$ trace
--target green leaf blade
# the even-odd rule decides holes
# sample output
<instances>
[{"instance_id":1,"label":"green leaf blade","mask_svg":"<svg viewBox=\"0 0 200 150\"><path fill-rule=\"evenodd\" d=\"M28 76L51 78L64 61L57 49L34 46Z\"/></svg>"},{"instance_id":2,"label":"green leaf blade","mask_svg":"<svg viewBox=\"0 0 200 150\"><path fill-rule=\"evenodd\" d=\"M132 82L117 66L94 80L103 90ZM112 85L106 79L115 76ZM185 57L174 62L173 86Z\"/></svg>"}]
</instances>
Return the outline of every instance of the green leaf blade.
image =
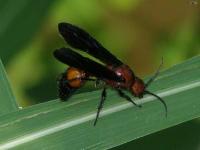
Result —
<instances>
[{"instance_id":1,"label":"green leaf blade","mask_svg":"<svg viewBox=\"0 0 200 150\"><path fill-rule=\"evenodd\" d=\"M200 103L199 99L200 93L200 57L198 56L180 65L175 66L172 68L161 73L158 79L154 82L149 90L157 94L163 98L167 104L168 108L168 116L166 119L164 109L161 103L151 96L146 96L142 99L136 101L144 106L140 109L135 107L125 101L118 96L115 91L109 90L106 103L96 127L93 126L93 122L96 114L96 108L100 98L101 91L74 95L69 101L65 103L57 101L53 101L38 105L13 113L0 117L1 120L0 125L0 148L6 148L10 147L18 149L36 149L40 147L44 147L48 149L106 149L114 147L144 136L179 124L200 117Z\"/></svg>"},{"instance_id":2,"label":"green leaf blade","mask_svg":"<svg viewBox=\"0 0 200 150\"><path fill-rule=\"evenodd\" d=\"M5 70L1 61L0 59L0 116L14 111L18 110L18 107L14 96L11 90L8 79L7 78Z\"/></svg>"},{"instance_id":3,"label":"green leaf blade","mask_svg":"<svg viewBox=\"0 0 200 150\"><path fill-rule=\"evenodd\" d=\"M6 65L13 55L17 53L20 49L24 48L35 33L45 17L51 5L55 1L51 0L52 1L46 0L41 1L25 0L21 0L17 2L17 1L8 0L6 1L1 1L0 10L0 19L1 17L0 24L1 24L0 29L0 52L1 58Z\"/></svg>"}]
</instances>

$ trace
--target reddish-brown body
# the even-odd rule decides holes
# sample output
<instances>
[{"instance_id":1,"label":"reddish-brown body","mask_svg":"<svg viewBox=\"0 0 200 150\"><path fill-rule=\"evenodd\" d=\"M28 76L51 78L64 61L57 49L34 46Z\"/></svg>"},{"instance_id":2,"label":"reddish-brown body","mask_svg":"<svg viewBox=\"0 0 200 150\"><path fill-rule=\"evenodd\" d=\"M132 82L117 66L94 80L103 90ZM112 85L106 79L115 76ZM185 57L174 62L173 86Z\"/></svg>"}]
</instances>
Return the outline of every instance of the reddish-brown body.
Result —
<instances>
[{"instance_id":1,"label":"reddish-brown body","mask_svg":"<svg viewBox=\"0 0 200 150\"><path fill-rule=\"evenodd\" d=\"M106 80L106 83L115 88L118 88L129 89L130 85L131 86L135 79L135 77L133 73L127 65L123 65L116 68L111 67L113 66L108 66L109 69L113 71L118 75L116 76L119 76L124 79L124 82L117 82L110 80Z\"/></svg>"},{"instance_id":2,"label":"reddish-brown body","mask_svg":"<svg viewBox=\"0 0 200 150\"><path fill-rule=\"evenodd\" d=\"M121 76L124 80L124 82L117 82L110 80L106 80L106 83L110 85L110 86L115 88L126 89L130 91L131 91L132 94L137 97L142 97L145 87L144 82L142 80L135 76L131 69L126 65L124 64L116 68L112 68L112 66L108 66L108 68L115 72L118 76Z\"/></svg>"},{"instance_id":3,"label":"reddish-brown body","mask_svg":"<svg viewBox=\"0 0 200 150\"><path fill-rule=\"evenodd\" d=\"M104 80L106 83L107 84L114 88L121 89L125 89L131 91L132 94L137 97L142 97L145 87L145 86L142 80L135 76L131 69L126 65L122 65L114 69L112 66L108 66L109 69L113 71L119 76L124 79L124 82L117 82L112 80L108 80L104 79ZM73 67L69 67L66 73L66 78L68 82L69 85L74 88L80 88L85 82L84 78L85 79L89 77L89 74L79 69Z\"/></svg>"}]
</instances>

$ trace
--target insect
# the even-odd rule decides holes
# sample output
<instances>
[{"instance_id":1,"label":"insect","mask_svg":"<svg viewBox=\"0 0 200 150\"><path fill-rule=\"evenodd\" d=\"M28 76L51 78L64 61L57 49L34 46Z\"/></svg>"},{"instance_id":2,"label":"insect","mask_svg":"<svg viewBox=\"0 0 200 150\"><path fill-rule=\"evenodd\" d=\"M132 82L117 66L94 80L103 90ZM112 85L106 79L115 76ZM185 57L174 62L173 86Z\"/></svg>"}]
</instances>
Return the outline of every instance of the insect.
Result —
<instances>
[{"instance_id":1,"label":"insect","mask_svg":"<svg viewBox=\"0 0 200 150\"><path fill-rule=\"evenodd\" d=\"M61 100L65 101L78 89L85 84L86 81L95 81L97 85L98 81L102 81L105 83L102 92L100 101L98 105L96 117L94 122L94 126L95 126L99 117L100 111L102 110L106 97L106 88L109 86L118 92L119 96L132 103L137 107L141 107L141 105L136 104L129 96L125 94L123 90L126 90L131 92L133 96L141 98L146 94L152 95L158 99L164 106L166 115L167 115L167 106L165 102L160 97L153 93L152 93L146 89L158 75L162 64L161 64L156 72L152 78L146 83L141 79L135 75L128 65L125 64L112 54L106 49L95 39L85 31L78 27L68 23L59 23L58 28L59 32L68 44L72 47L87 53L96 58L106 65L103 65L83 56L71 49L65 47L57 49L53 53L55 58L61 62L70 66L65 72L60 75L58 82L59 96Z\"/></svg>"}]
</instances>

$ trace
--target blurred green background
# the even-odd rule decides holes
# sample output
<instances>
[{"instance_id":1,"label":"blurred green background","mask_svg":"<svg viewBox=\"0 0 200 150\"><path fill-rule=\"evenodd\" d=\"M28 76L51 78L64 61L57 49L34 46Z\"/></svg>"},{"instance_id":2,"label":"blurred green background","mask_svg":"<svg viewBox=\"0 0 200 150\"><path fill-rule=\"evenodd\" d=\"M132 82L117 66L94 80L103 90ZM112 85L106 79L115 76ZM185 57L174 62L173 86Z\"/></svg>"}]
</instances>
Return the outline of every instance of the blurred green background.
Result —
<instances>
[{"instance_id":1,"label":"blurred green background","mask_svg":"<svg viewBox=\"0 0 200 150\"><path fill-rule=\"evenodd\" d=\"M40 2L31 0L21 0L17 2L0 0L0 56L5 66L8 73L12 88L20 106L25 106L57 98L56 77L67 67L55 60L52 55L53 50L67 45L58 33L56 25L60 22L68 22L79 26L86 30L104 45L108 49L117 56L125 63L129 64L136 74L142 77L148 76L154 72L161 61L161 57L164 56L164 67L169 67L191 57L199 54L200 50L200 30L199 26L200 18L200 4L187 0L167 0L163 1L155 0L144 0L140 1L136 0L112 0L102 1L86 0L88 1L75 0L71 1L67 0L48 1L44 0Z\"/></svg>"},{"instance_id":2,"label":"blurred green background","mask_svg":"<svg viewBox=\"0 0 200 150\"><path fill-rule=\"evenodd\" d=\"M0 0L0 56L6 68L12 88L20 106L24 107L30 105L58 98L57 97L56 77L66 69L66 65L64 65L55 60L52 55L53 50L67 45L59 35L57 29L58 22L68 22L81 27L90 33L108 49L125 63L129 65L137 75L143 78L153 73L160 64L162 55L164 58L164 68L172 66L196 55L200 55L200 1L196 0L166 0L162 1L158 0L109 0L105 1L95 0L72 0L43 0L41 1L27 0L14 1L10 0ZM188 124L179 129L181 133L186 128ZM93 86L86 86L86 90L93 89ZM157 134L155 138L160 139L161 134ZM172 136L171 131L167 133L170 138ZM120 148L123 149L132 144L130 144ZM152 138L149 136L145 139ZM196 122L194 123L196 128ZM137 144L137 140L134 144Z\"/></svg>"}]
</instances>

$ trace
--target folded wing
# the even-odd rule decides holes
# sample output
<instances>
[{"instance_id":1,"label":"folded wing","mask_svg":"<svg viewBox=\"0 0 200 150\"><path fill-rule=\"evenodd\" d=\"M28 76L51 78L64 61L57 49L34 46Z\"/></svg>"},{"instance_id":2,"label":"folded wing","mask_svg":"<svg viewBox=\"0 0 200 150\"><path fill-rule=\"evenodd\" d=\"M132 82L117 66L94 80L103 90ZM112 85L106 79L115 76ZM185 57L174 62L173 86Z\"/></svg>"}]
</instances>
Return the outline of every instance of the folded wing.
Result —
<instances>
[{"instance_id":1,"label":"folded wing","mask_svg":"<svg viewBox=\"0 0 200 150\"><path fill-rule=\"evenodd\" d=\"M82 70L90 74L91 75L101 79L110 80L112 80L118 82L122 82L123 80L122 78L118 76L111 70L110 70L104 66L88 58L82 56L69 48L62 48L55 50L54 53L53 52L55 58L56 58L63 63L67 64L68 65Z\"/></svg>"},{"instance_id":2,"label":"folded wing","mask_svg":"<svg viewBox=\"0 0 200 150\"><path fill-rule=\"evenodd\" d=\"M94 57L98 59L104 63L108 65L111 65L115 67L122 65L123 63L112 54L106 49L96 40L85 31L82 29L78 27L68 23L60 23L59 22L58 27L60 33L64 38L67 43L71 46L82 51L86 52Z\"/></svg>"}]
</instances>

